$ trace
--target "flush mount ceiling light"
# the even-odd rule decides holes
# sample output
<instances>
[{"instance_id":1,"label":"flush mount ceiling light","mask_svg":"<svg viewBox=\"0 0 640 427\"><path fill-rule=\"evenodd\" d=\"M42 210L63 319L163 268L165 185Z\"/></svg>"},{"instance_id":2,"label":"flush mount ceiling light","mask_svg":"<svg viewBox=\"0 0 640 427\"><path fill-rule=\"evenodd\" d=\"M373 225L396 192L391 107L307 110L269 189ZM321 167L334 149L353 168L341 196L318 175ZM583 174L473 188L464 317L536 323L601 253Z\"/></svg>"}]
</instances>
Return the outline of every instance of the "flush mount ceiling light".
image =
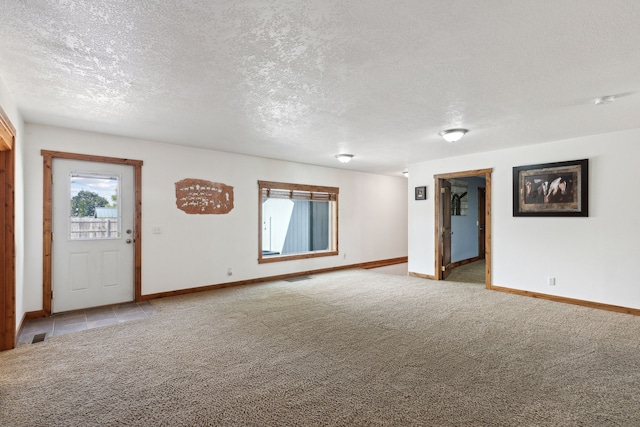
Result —
<instances>
[{"instance_id":1,"label":"flush mount ceiling light","mask_svg":"<svg viewBox=\"0 0 640 427\"><path fill-rule=\"evenodd\" d=\"M451 143L459 141L468 131L467 129L448 129L450 130L445 130L440 132L439 135L446 141Z\"/></svg>"},{"instance_id":2,"label":"flush mount ceiling light","mask_svg":"<svg viewBox=\"0 0 640 427\"><path fill-rule=\"evenodd\" d=\"M349 154L337 154L335 157L342 163L348 163L354 156L355 155Z\"/></svg>"},{"instance_id":3,"label":"flush mount ceiling light","mask_svg":"<svg viewBox=\"0 0 640 427\"><path fill-rule=\"evenodd\" d=\"M595 101L595 105L601 105L611 103L616 99L616 96L615 95L612 95L608 96L604 96L596 99Z\"/></svg>"}]
</instances>

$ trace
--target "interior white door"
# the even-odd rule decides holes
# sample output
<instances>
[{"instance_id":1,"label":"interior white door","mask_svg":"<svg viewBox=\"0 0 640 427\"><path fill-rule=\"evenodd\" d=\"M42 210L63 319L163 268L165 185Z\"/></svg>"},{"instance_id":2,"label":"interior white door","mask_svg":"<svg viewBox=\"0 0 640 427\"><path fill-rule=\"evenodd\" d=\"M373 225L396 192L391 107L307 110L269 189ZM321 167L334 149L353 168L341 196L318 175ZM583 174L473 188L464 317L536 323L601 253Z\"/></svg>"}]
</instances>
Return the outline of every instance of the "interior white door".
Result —
<instances>
[{"instance_id":1,"label":"interior white door","mask_svg":"<svg viewBox=\"0 0 640 427\"><path fill-rule=\"evenodd\" d=\"M53 159L53 186L52 197L53 219L52 264L52 312L60 312L131 301L134 297L134 173L134 166L96 162L61 159Z\"/></svg>"}]
</instances>

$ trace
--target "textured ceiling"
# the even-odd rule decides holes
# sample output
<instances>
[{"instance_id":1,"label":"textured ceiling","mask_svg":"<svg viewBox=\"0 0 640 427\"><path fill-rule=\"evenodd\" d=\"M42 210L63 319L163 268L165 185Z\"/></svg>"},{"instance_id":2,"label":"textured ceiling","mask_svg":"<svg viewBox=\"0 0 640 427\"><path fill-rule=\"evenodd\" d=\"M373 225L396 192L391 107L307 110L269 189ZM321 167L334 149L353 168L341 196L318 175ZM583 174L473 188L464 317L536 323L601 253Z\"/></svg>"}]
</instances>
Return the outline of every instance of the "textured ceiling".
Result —
<instances>
[{"instance_id":1,"label":"textured ceiling","mask_svg":"<svg viewBox=\"0 0 640 427\"><path fill-rule=\"evenodd\" d=\"M14 97L26 121L313 164L386 174L398 174L412 162L640 127L640 0L480 0L358 0L255 0L251 1L151 0L0 0L0 76ZM457 144L445 144L437 132L452 127L467 127L471 132ZM356 155L346 167L333 157L340 151ZM594 100L603 95L617 95L614 103L596 106Z\"/></svg>"}]
</instances>

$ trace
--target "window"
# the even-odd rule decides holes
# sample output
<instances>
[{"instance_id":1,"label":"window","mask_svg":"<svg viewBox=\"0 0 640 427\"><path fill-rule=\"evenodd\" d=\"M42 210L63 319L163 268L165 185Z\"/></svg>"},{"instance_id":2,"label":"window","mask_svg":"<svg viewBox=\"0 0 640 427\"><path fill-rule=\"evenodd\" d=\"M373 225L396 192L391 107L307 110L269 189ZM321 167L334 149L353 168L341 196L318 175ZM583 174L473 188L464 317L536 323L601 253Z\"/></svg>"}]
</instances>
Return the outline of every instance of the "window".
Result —
<instances>
[{"instance_id":1,"label":"window","mask_svg":"<svg viewBox=\"0 0 640 427\"><path fill-rule=\"evenodd\" d=\"M259 263L263 263L332 255L338 255L338 222L337 217L339 188L263 181L259 181Z\"/></svg>"},{"instance_id":2,"label":"window","mask_svg":"<svg viewBox=\"0 0 640 427\"><path fill-rule=\"evenodd\" d=\"M90 240L117 239L121 237L121 219L118 202L118 197L120 182L120 176L104 176L86 173L70 172L70 185L69 228L69 240Z\"/></svg>"}]
</instances>

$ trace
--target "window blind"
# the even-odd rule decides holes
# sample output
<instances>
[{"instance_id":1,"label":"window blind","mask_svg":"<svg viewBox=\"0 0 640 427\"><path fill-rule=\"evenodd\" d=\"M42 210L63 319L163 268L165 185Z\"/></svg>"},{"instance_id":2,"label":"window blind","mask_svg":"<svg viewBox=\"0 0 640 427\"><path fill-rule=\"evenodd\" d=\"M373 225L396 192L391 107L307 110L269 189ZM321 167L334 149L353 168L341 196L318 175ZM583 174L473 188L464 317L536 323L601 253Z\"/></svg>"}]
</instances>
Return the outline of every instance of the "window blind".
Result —
<instances>
[{"instance_id":1,"label":"window blind","mask_svg":"<svg viewBox=\"0 0 640 427\"><path fill-rule=\"evenodd\" d=\"M263 199L274 198L296 200L323 201L336 201L339 192L339 188L291 184L286 184L270 182L259 181L261 195Z\"/></svg>"}]
</instances>

